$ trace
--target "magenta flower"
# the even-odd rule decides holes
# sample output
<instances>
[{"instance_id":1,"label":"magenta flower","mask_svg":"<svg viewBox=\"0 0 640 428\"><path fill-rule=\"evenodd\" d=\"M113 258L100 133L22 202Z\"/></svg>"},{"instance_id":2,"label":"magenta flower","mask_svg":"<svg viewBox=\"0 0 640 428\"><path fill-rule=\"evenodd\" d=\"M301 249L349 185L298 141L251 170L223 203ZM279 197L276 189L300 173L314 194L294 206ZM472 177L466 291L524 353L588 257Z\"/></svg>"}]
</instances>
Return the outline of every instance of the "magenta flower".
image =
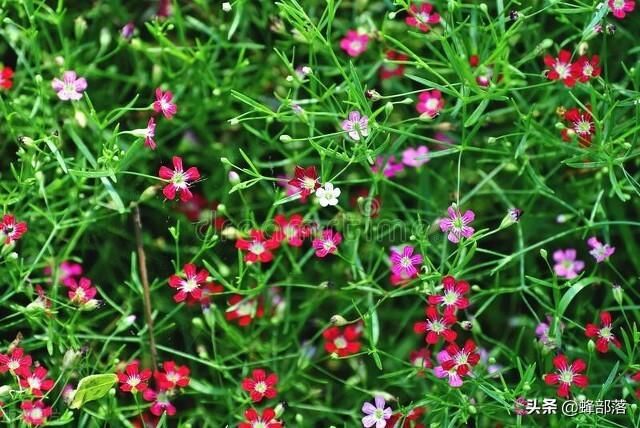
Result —
<instances>
[{"instance_id":1,"label":"magenta flower","mask_svg":"<svg viewBox=\"0 0 640 428\"><path fill-rule=\"evenodd\" d=\"M346 35L342 40L341 38L340 46L349 56L354 57L358 56L367 50L367 46L369 39L367 34L362 34L354 30L349 30Z\"/></svg>"},{"instance_id":2,"label":"magenta flower","mask_svg":"<svg viewBox=\"0 0 640 428\"><path fill-rule=\"evenodd\" d=\"M403 170L404 170L404 166L400 163L396 162L395 156L391 156L385 163L385 158L382 156L377 156L375 163L371 168L374 173L378 173L381 169L383 171L383 175L388 178L394 177L398 173Z\"/></svg>"},{"instance_id":3,"label":"magenta flower","mask_svg":"<svg viewBox=\"0 0 640 428\"><path fill-rule=\"evenodd\" d=\"M424 91L420 93L418 102L416 106L417 111L423 116L433 118L438 115L441 110L444 106L445 102L440 91L435 89L428 91Z\"/></svg>"},{"instance_id":4,"label":"magenta flower","mask_svg":"<svg viewBox=\"0 0 640 428\"><path fill-rule=\"evenodd\" d=\"M475 216L474 212L468 209L463 215L454 203L448 209L449 218L441 219L439 223L440 227L443 232L448 232L448 240L453 243L457 243L463 238L470 238L476 230L468 225L474 220Z\"/></svg>"},{"instance_id":5,"label":"magenta flower","mask_svg":"<svg viewBox=\"0 0 640 428\"><path fill-rule=\"evenodd\" d=\"M153 150L157 147L157 146L154 140L155 134L156 125L155 120L152 116L148 122L147 127L145 131L145 145Z\"/></svg>"},{"instance_id":6,"label":"magenta flower","mask_svg":"<svg viewBox=\"0 0 640 428\"><path fill-rule=\"evenodd\" d=\"M404 21L409 25L418 28L424 32L428 32L431 27L427 24L436 24L440 22L440 15L433 11L433 6L429 3L425 3L419 6L412 4L408 11L409 16Z\"/></svg>"},{"instance_id":7,"label":"magenta flower","mask_svg":"<svg viewBox=\"0 0 640 428\"><path fill-rule=\"evenodd\" d=\"M580 260L576 260L577 253L575 249L571 248L564 250L558 250L553 253L553 258L556 263L554 267L555 272L559 277L563 277L567 279L572 279L578 276L578 273L584 269L584 262Z\"/></svg>"},{"instance_id":8,"label":"magenta flower","mask_svg":"<svg viewBox=\"0 0 640 428\"><path fill-rule=\"evenodd\" d=\"M362 407L362 411L365 415L362 419L363 427L368 428L375 426L377 428L385 428L387 424L387 420L391 419L392 411L391 407L385 407L386 403L383 397L379 396L374 397L375 406L371 403L365 402Z\"/></svg>"},{"instance_id":9,"label":"magenta flower","mask_svg":"<svg viewBox=\"0 0 640 428\"><path fill-rule=\"evenodd\" d=\"M82 99L82 94L88 85L86 80L83 76L78 78L75 71L70 70L63 73L62 80L55 78L52 81L52 87L57 93L59 99L64 101L71 100L76 101Z\"/></svg>"},{"instance_id":10,"label":"magenta flower","mask_svg":"<svg viewBox=\"0 0 640 428\"><path fill-rule=\"evenodd\" d=\"M161 166L159 170L159 177L170 182L163 188L163 193L167 199L173 200L178 192L180 199L184 202L189 201L193 196L189 188L191 182L199 179L200 175L198 169L195 167L191 167L184 172L182 158L174 156L172 160L173 161L174 171L165 166Z\"/></svg>"},{"instance_id":11,"label":"magenta flower","mask_svg":"<svg viewBox=\"0 0 640 428\"><path fill-rule=\"evenodd\" d=\"M321 238L315 238L312 242L312 247L316 250L315 255L322 258L327 256L329 254L333 254L337 251L337 247L342 241L342 237L339 232L335 232L331 229L323 229Z\"/></svg>"},{"instance_id":12,"label":"magenta flower","mask_svg":"<svg viewBox=\"0 0 640 428\"><path fill-rule=\"evenodd\" d=\"M408 148L403 151L402 163L407 166L415 168L419 167L424 164L430 161L429 157L428 159L429 149L423 145L416 148Z\"/></svg>"},{"instance_id":13,"label":"magenta flower","mask_svg":"<svg viewBox=\"0 0 640 428\"><path fill-rule=\"evenodd\" d=\"M613 13L614 16L619 19L623 19L626 15L628 13L633 11L635 7L635 0L609 0L608 4Z\"/></svg>"},{"instance_id":14,"label":"magenta flower","mask_svg":"<svg viewBox=\"0 0 640 428\"><path fill-rule=\"evenodd\" d=\"M83 270L82 265L75 263L67 261L63 261L59 267L59 281L68 286L70 280L78 278L83 275ZM52 276L53 270L51 266L44 267L44 274L48 276Z\"/></svg>"},{"instance_id":15,"label":"magenta flower","mask_svg":"<svg viewBox=\"0 0 640 428\"><path fill-rule=\"evenodd\" d=\"M419 254L414 254L414 247L409 245L408 245L403 248L402 253L392 249L390 258L391 258L392 265L391 269L394 276L399 276L407 275L405 277L412 278L418 274L415 265L420 265L423 261L423 256Z\"/></svg>"},{"instance_id":16,"label":"magenta flower","mask_svg":"<svg viewBox=\"0 0 640 428\"><path fill-rule=\"evenodd\" d=\"M588 246L592 248L589 252L595 259L598 264L608 259L615 251L615 247L613 247L608 244L604 244L599 241L596 237L590 237L587 242Z\"/></svg>"},{"instance_id":17,"label":"magenta flower","mask_svg":"<svg viewBox=\"0 0 640 428\"><path fill-rule=\"evenodd\" d=\"M477 365L480 360L480 354L476 352L476 346L473 340L467 340L462 349L455 343L448 344L446 348L437 354L437 359L440 364L434 368L434 375L439 378L448 378L449 385L456 388L462 386L463 382L462 377L469 374L473 366Z\"/></svg>"},{"instance_id":18,"label":"magenta flower","mask_svg":"<svg viewBox=\"0 0 640 428\"><path fill-rule=\"evenodd\" d=\"M167 119L171 119L177 112L177 105L174 103L172 103L173 96L170 91L163 92L160 88L157 88L155 93L156 95L156 100L153 104L154 111L158 113L161 112Z\"/></svg>"},{"instance_id":19,"label":"magenta flower","mask_svg":"<svg viewBox=\"0 0 640 428\"><path fill-rule=\"evenodd\" d=\"M363 137L369 136L368 121L368 117L363 115L358 111L353 111L349 113L348 118L343 121L341 126L343 130L347 132L348 134L353 140L358 141Z\"/></svg>"}]
</instances>

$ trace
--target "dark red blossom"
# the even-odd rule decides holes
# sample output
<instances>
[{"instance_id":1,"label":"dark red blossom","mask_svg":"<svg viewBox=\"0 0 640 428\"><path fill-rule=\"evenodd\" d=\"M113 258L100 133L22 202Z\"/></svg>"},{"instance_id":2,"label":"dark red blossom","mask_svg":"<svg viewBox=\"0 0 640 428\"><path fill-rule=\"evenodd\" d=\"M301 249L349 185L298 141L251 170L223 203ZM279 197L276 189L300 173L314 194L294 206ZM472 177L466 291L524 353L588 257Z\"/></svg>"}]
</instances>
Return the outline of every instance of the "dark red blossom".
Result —
<instances>
[{"instance_id":1,"label":"dark red blossom","mask_svg":"<svg viewBox=\"0 0 640 428\"><path fill-rule=\"evenodd\" d=\"M573 108L566 111L564 115L564 119L569 122L568 126L562 129L561 133L563 141L572 141L572 137L576 136L581 146L586 147L591 144L592 138L595 133L595 125L591 114L589 110L591 106L587 106L587 110L581 110L577 108Z\"/></svg>"},{"instance_id":2,"label":"dark red blossom","mask_svg":"<svg viewBox=\"0 0 640 428\"><path fill-rule=\"evenodd\" d=\"M427 344L436 344L441 336L446 342L451 342L455 340L458 334L450 328L457 322L457 320L452 307L446 307L442 315L441 315L435 306L427 306L425 311L426 319L425 321L416 322L414 325L414 332L421 334L426 333L425 340Z\"/></svg>"},{"instance_id":3,"label":"dark red blossom","mask_svg":"<svg viewBox=\"0 0 640 428\"><path fill-rule=\"evenodd\" d=\"M168 279L169 286L177 289L177 293L173 297L174 301L181 302L190 297L195 300L199 300L202 295L202 288L206 283L210 273L204 269L199 270L194 264L188 263L183 266L184 277L173 275Z\"/></svg>"},{"instance_id":4,"label":"dark red blossom","mask_svg":"<svg viewBox=\"0 0 640 428\"><path fill-rule=\"evenodd\" d=\"M4 244L8 245L20 239L23 234L27 232L27 222L20 222L16 223L15 217L11 214L6 214L2 217L2 221L0 223L0 241L4 240Z\"/></svg>"},{"instance_id":5,"label":"dark red blossom","mask_svg":"<svg viewBox=\"0 0 640 428\"><path fill-rule=\"evenodd\" d=\"M226 319L230 321L235 320L241 326L248 326L254 318L261 318L264 314L264 305L261 297L257 298L251 298L239 295L234 295L229 298L228 302L229 306L225 313Z\"/></svg>"},{"instance_id":6,"label":"dark red blossom","mask_svg":"<svg viewBox=\"0 0 640 428\"><path fill-rule=\"evenodd\" d=\"M341 357L345 357L356 353L360 351L361 347L359 340L362 332L362 328L360 324L348 325L342 329L342 328L336 326L330 327L323 332L323 336L325 340L324 348L329 353L334 353Z\"/></svg>"},{"instance_id":7,"label":"dark red blossom","mask_svg":"<svg viewBox=\"0 0 640 428\"><path fill-rule=\"evenodd\" d=\"M610 313L605 311L600 313L600 319L601 323L599 327L591 323L586 324L585 333L587 337L596 339L596 348L599 352L604 353L608 352L609 348L609 343L613 343L617 348L621 348L621 343L615 336L612 331L612 319Z\"/></svg>"},{"instance_id":8,"label":"dark red blossom","mask_svg":"<svg viewBox=\"0 0 640 428\"><path fill-rule=\"evenodd\" d=\"M550 80L562 80L567 87L574 87L576 80L572 72L571 52L562 49L559 53L557 59L548 54L544 58L544 63L550 68L547 72L547 78Z\"/></svg>"},{"instance_id":9,"label":"dark red blossom","mask_svg":"<svg viewBox=\"0 0 640 428\"><path fill-rule=\"evenodd\" d=\"M315 166L304 168L300 166L295 167L294 177L287 183L290 185L298 189L297 193L300 195L301 202L306 202L308 196L315 192L316 189L320 187L318 177Z\"/></svg>"},{"instance_id":10,"label":"dark red blossom","mask_svg":"<svg viewBox=\"0 0 640 428\"><path fill-rule=\"evenodd\" d=\"M23 348L16 347L10 354L0 354L0 373L9 372L15 375L20 373L25 370L28 370L32 363L31 355L25 354Z\"/></svg>"},{"instance_id":11,"label":"dark red blossom","mask_svg":"<svg viewBox=\"0 0 640 428\"><path fill-rule=\"evenodd\" d=\"M239 423L238 428L282 428L283 424L279 421L275 419L276 415L274 410L270 408L265 408L261 415L254 409L249 409L245 411L245 422Z\"/></svg>"},{"instance_id":12,"label":"dark red blossom","mask_svg":"<svg viewBox=\"0 0 640 428\"><path fill-rule=\"evenodd\" d=\"M139 362L134 361L127 365L124 371L116 373L119 381L121 383L120 387L121 391L135 393L139 391L144 391L148 386L148 381L152 373L150 369L139 370Z\"/></svg>"},{"instance_id":13,"label":"dark red blossom","mask_svg":"<svg viewBox=\"0 0 640 428\"><path fill-rule=\"evenodd\" d=\"M50 390L54 384L54 380L46 378L48 371L44 367L40 366L35 368L32 373L29 368L25 368L19 373L20 377L19 381L21 387L29 391L33 395L37 397L42 397L43 393Z\"/></svg>"},{"instance_id":14,"label":"dark red blossom","mask_svg":"<svg viewBox=\"0 0 640 428\"><path fill-rule=\"evenodd\" d=\"M51 415L53 410L48 406L41 400L34 401L28 400L22 402L20 407L22 411L23 415L23 419L26 424L34 426L37 426L45 424L47 420Z\"/></svg>"},{"instance_id":15,"label":"dark red blossom","mask_svg":"<svg viewBox=\"0 0 640 428\"><path fill-rule=\"evenodd\" d=\"M257 369L252 371L252 377L245 378L242 382L242 389L250 393L252 401L257 402L261 401L265 397L269 399L276 397L277 391L275 387L278 381L277 375L273 373L267 375L265 371L261 369Z\"/></svg>"},{"instance_id":16,"label":"dark red blossom","mask_svg":"<svg viewBox=\"0 0 640 428\"><path fill-rule=\"evenodd\" d=\"M250 238L249 240L238 238L235 244L236 248L240 249L246 252L244 259L247 262L253 263L258 262L270 262L273 258L273 254L271 250L278 248L280 246L278 236L267 239L261 230L254 229L249 232Z\"/></svg>"},{"instance_id":17,"label":"dark red blossom","mask_svg":"<svg viewBox=\"0 0 640 428\"><path fill-rule=\"evenodd\" d=\"M0 87L4 88L5 89L9 89L13 86L13 82L12 80L14 73L14 72L11 67L4 66L0 72Z\"/></svg>"},{"instance_id":18,"label":"dark red blossom","mask_svg":"<svg viewBox=\"0 0 640 428\"><path fill-rule=\"evenodd\" d=\"M183 388L189 385L190 379L189 377L190 373L190 369L186 366L179 366L173 361L167 361L162 364L163 371L155 371L154 377L158 386L162 390L171 390L177 388Z\"/></svg>"},{"instance_id":19,"label":"dark red blossom","mask_svg":"<svg viewBox=\"0 0 640 428\"><path fill-rule=\"evenodd\" d=\"M287 220L286 216L279 214L274 217L274 221L278 228L276 234L274 234L274 238L280 241L286 241L290 246L298 247L302 245L304 238L309 235L309 227L305 226L304 221L302 216L298 214L294 214Z\"/></svg>"},{"instance_id":20,"label":"dark red blossom","mask_svg":"<svg viewBox=\"0 0 640 428\"><path fill-rule=\"evenodd\" d=\"M556 371L552 373L548 373L543 376L544 381L549 385L554 385L559 384L557 391L558 397L567 398L570 393L570 388L573 386L580 388L584 388L588 386L588 377L582 373L587 367L585 362L581 359L576 359L573 363L569 364L565 355L560 354L553 358L553 364L556 369Z\"/></svg>"},{"instance_id":21,"label":"dark red blossom","mask_svg":"<svg viewBox=\"0 0 640 428\"><path fill-rule=\"evenodd\" d=\"M585 83L591 79L599 76L601 72L599 65L599 55L593 55L590 60L587 56L581 56L572 66L572 73L575 79L576 79L580 82Z\"/></svg>"}]
</instances>

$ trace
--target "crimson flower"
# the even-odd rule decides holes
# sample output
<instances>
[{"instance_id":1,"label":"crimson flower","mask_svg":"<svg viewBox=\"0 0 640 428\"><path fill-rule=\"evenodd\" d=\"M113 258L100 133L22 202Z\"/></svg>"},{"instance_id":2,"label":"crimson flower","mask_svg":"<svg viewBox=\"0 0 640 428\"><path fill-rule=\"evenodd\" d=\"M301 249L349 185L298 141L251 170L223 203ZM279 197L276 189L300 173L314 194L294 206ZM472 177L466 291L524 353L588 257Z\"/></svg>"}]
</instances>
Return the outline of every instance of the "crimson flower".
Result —
<instances>
[{"instance_id":1,"label":"crimson flower","mask_svg":"<svg viewBox=\"0 0 640 428\"><path fill-rule=\"evenodd\" d=\"M566 111L564 115L564 119L569 122L569 126L565 128L561 131L562 139L565 141L571 141L573 136L576 135L580 144L584 147L589 146L595 133L595 125L591 114L589 110L591 106L587 106L587 110L584 111L577 108L573 108Z\"/></svg>"},{"instance_id":2,"label":"crimson flower","mask_svg":"<svg viewBox=\"0 0 640 428\"><path fill-rule=\"evenodd\" d=\"M295 167L294 177L287 183L290 185L298 189L298 193L302 202L306 202L309 195L315 192L316 189L320 187L320 185L315 167L311 166L306 168L299 166Z\"/></svg>"},{"instance_id":3,"label":"crimson flower","mask_svg":"<svg viewBox=\"0 0 640 428\"><path fill-rule=\"evenodd\" d=\"M156 100L153 104L154 111L158 113L161 112L167 119L171 119L176 114L177 110L177 105L174 103L172 103L173 96L170 91L163 92L159 87L155 90Z\"/></svg>"},{"instance_id":4,"label":"crimson flower","mask_svg":"<svg viewBox=\"0 0 640 428\"><path fill-rule=\"evenodd\" d=\"M167 361L162 364L163 371L156 371L154 375L158 387L162 390L172 390L178 387L183 388L189 385L190 379L189 377L190 373L190 369L186 366L177 366L174 361Z\"/></svg>"},{"instance_id":5,"label":"crimson flower","mask_svg":"<svg viewBox=\"0 0 640 428\"><path fill-rule=\"evenodd\" d=\"M587 82L592 78L600 76L601 69L599 66L599 55L593 55L590 60L587 56L582 56L572 65L572 69L571 71L574 77L579 81L583 83Z\"/></svg>"},{"instance_id":6,"label":"crimson flower","mask_svg":"<svg viewBox=\"0 0 640 428\"><path fill-rule=\"evenodd\" d=\"M615 336L612 331L612 320L609 312L604 311L600 313L600 319L601 323L600 328L594 324L590 323L586 324L585 335L590 338L596 338L596 348L599 352L604 353L608 352L609 348L609 343L613 343L617 348L621 348L621 343Z\"/></svg>"},{"instance_id":7,"label":"crimson flower","mask_svg":"<svg viewBox=\"0 0 640 428\"><path fill-rule=\"evenodd\" d=\"M0 242L3 238L5 244L8 245L20 239L23 234L27 231L27 222L20 222L16 223L15 217L11 214L7 214L2 217L2 221L0 223Z\"/></svg>"},{"instance_id":8,"label":"crimson flower","mask_svg":"<svg viewBox=\"0 0 640 428\"><path fill-rule=\"evenodd\" d=\"M0 72L0 87L4 88L5 89L9 89L13 86L13 82L12 80L14 73L14 72L11 67L4 66Z\"/></svg>"},{"instance_id":9,"label":"crimson flower","mask_svg":"<svg viewBox=\"0 0 640 428\"><path fill-rule=\"evenodd\" d=\"M434 305L442 304L445 308L460 309L466 309L469 305L468 298L464 296L469 290L469 283L463 280L456 281L454 277L450 276L446 276L442 279L443 289L443 295L432 295L428 297L429 304Z\"/></svg>"},{"instance_id":10,"label":"crimson flower","mask_svg":"<svg viewBox=\"0 0 640 428\"><path fill-rule=\"evenodd\" d=\"M34 401L28 400L22 402L20 407L21 407L23 414L23 419L26 424L36 426L42 425L46 423L47 418L51 416L52 412L51 407L45 405L45 403L41 400Z\"/></svg>"},{"instance_id":11,"label":"crimson flower","mask_svg":"<svg viewBox=\"0 0 640 428\"><path fill-rule=\"evenodd\" d=\"M277 396L277 391L275 387L278 381L277 375L273 373L267 375L264 370L260 369L252 370L252 378L245 378L242 382L242 389L250 393L252 401L257 402L261 401L265 397L271 399Z\"/></svg>"},{"instance_id":12,"label":"crimson flower","mask_svg":"<svg viewBox=\"0 0 640 428\"><path fill-rule=\"evenodd\" d=\"M78 281L74 278L69 278L64 284L69 288L68 297L71 302L80 306L84 305L93 300L97 293L97 289L93 287L90 279L83 277Z\"/></svg>"},{"instance_id":13,"label":"crimson flower","mask_svg":"<svg viewBox=\"0 0 640 428\"><path fill-rule=\"evenodd\" d=\"M386 58L388 61L383 64L380 69L379 75L381 80L385 80L397 76L403 76L405 67L403 64L394 63L405 61L409 58L407 55L393 51L388 51L386 54Z\"/></svg>"},{"instance_id":14,"label":"crimson flower","mask_svg":"<svg viewBox=\"0 0 640 428\"><path fill-rule=\"evenodd\" d=\"M431 351L427 348L423 348L411 352L409 359L412 366L419 368L418 374L423 376L423 369L427 368L431 368L433 365L431 359Z\"/></svg>"},{"instance_id":15,"label":"crimson flower","mask_svg":"<svg viewBox=\"0 0 640 428\"><path fill-rule=\"evenodd\" d=\"M337 247L342 241L342 236L339 232L335 232L331 229L323 229L321 237L315 238L312 242L312 247L316 250L315 254L319 257L324 258L329 254L333 254L337 252Z\"/></svg>"},{"instance_id":16,"label":"crimson flower","mask_svg":"<svg viewBox=\"0 0 640 428\"><path fill-rule=\"evenodd\" d=\"M231 296L228 301L229 306L225 313L226 319L229 321L236 320L240 326L248 326L254 318L261 318L264 314L264 307L262 298L255 299L249 298L239 295Z\"/></svg>"},{"instance_id":17,"label":"crimson flower","mask_svg":"<svg viewBox=\"0 0 640 428\"><path fill-rule=\"evenodd\" d=\"M44 392L49 391L53 386L55 382L51 379L45 379L48 372L44 367L40 366L35 368L33 372L28 368L26 368L21 371L19 380L21 387L26 389L33 395L40 398Z\"/></svg>"},{"instance_id":18,"label":"crimson flower","mask_svg":"<svg viewBox=\"0 0 640 428\"><path fill-rule=\"evenodd\" d=\"M247 262L253 263L258 262L270 262L273 258L273 254L271 250L275 249L279 247L279 240L277 236L266 239L263 231L254 229L249 232L250 236L250 240L246 240L242 238L238 238L235 245L237 248L246 252L244 259Z\"/></svg>"},{"instance_id":19,"label":"crimson flower","mask_svg":"<svg viewBox=\"0 0 640 428\"><path fill-rule=\"evenodd\" d=\"M182 158L175 155L172 159L174 169L172 170L164 165L160 167L158 175L164 180L168 180L169 182L163 189L163 193L167 199L172 200L174 199L177 192L182 202L188 202L193 196L189 188L192 182L198 180L200 177L200 173L196 167L190 167L184 172Z\"/></svg>"},{"instance_id":20,"label":"crimson flower","mask_svg":"<svg viewBox=\"0 0 640 428\"><path fill-rule=\"evenodd\" d=\"M206 283L209 273L206 269L197 270L198 268L194 264L188 263L183 266L184 278L177 275L171 275L168 281L170 287L178 289L178 292L173 296L174 302L183 302L188 296L198 301L201 297L202 293L202 286Z\"/></svg>"},{"instance_id":21,"label":"crimson flower","mask_svg":"<svg viewBox=\"0 0 640 428\"><path fill-rule=\"evenodd\" d=\"M334 353L341 357L345 357L356 353L360 351L361 347L359 340L361 333L361 327L358 323L357 325L348 325L342 329L339 327L335 326L327 328L323 333L325 341L324 348L329 353Z\"/></svg>"},{"instance_id":22,"label":"crimson flower","mask_svg":"<svg viewBox=\"0 0 640 428\"><path fill-rule=\"evenodd\" d=\"M585 388L588 384L588 377L582 373L587 367L585 362L581 359L577 359L571 364L569 364L565 355L560 354L553 358L553 364L556 369L555 373L548 373L543 376L544 381L549 385L554 385L559 384L557 391L558 396L564 398L568 398L571 386L575 386L579 388Z\"/></svg>"},{"instance_id":23,"label":"crimson flower","mask_svg":"<svg viewBox=\"0 0 640 428\"><path fill-rule=\"evenodd\" d=\"M147 383L152 373L150 369L145 369L139 372L139 362L135 361L127 365L124 372L116 372L119 382L121 383L120 387L121 391L135 393L139 391L143 391L147 389L148 385Z\"/></svg>"},{"instance_id":24,"label":"crimson flower","mask_svg":"<svg viewBox=\"0 0 640 428\"><path fill-rule=\"evenodd\" d=\"M392 415L390 419L386 421L386 425L385 428L425 428L425 425L421 423L418 423L418 420L423 417L427 409L423 407L419 407L411 410L403 419L403 414L398 412ZM401 419L405 422L400 423Z\"/></svg>"},{"instance_id":25,"label":"crimson flower","mask_svg":"<svg viewBox=\"0 0 640 428\"><path fill-rule=\"evenodd\" d=\"M270 408L265 408L261 415L254 409L251 408L245 411L245 422L239 423L238 428L282 428L283 426L281 422L275 419L276 415L274 410Z\"/></svg>"},{"instance_id":26,"label":"crimson flower","mask_svg":"<svg viewBox=\"0 0 640 428\"><path fill-rule=\"evenodd\" d=\"M21 373L23 371L28 370L32 363L30 355L25 355L23 348L14 348L10 355L0 354L0 373L9 372L14 375Z\"/></svg>"},{"instance_id":27,"label":"crimson flower","mask_svg":"<svg viewBox=\"0 0 640 428\"><path fill-rule=\"evenodd\" d=\"M561 50L559 53L557 58L553 58L550 54L544 57L544 63L551 69L547 71L547 78L550 80L562 80L567 87L574 87L576 80L572 72L571 53L565 50Z\"/></svg>"},{"instance_id":28,"label":"crimson flower","mask_svg":"<svg viewBox=\"0 0 640 428\"><path fill-rule=\"evenodd\" d=\"M448 342L454 341L458 334L450 328L458 321L452 307L446 307L442 315L439 314L437 308L434 306L427 306L425 312L427 319L424 321L416 322L414 325L414 332L420 334L426 333L425 340L427 344L436 344L441 336Z\"/></svg>"},{"instance_id":29,"label":"crimson flower","mask_svg":"<svg viewBox=\"0 0 640 428\"><path fill-rule=\"evenodd\" d=\"M305 227L303 217L298 214L293 214L287 221L286 216L278 214L274 217L274 221L278 227L278 230L275 235L281 241L286 240L288 244L295 247L300 247L303 243L303 239L309 234L309 228Z\"/></svg>"}]
</instances>

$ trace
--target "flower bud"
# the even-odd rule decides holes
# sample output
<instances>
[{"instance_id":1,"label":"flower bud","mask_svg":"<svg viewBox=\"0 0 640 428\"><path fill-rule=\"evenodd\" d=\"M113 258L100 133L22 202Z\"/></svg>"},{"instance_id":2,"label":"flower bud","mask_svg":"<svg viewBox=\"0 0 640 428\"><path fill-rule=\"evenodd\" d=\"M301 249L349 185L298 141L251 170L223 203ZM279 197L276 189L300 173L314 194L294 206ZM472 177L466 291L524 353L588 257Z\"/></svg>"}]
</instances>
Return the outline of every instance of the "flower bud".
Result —
<instances>
[{"instance_id":1,"label":"flower bud","mask_svg":"<svg viewBox=\"0 0 640 428\"><path fill-rule=\"evenodd\" d=\"M198 317L194 317L193 319L192 317L192 323L194 327L199 328L203 328L204 324L202 318Z\"/></svg>"},{"instance_id":2,"label":"flower bud","mask_svg":"<svg viewBox=\"0 0 640 428\"><path fill-rule=\"evenodd\" d=\"M232 11L232 5L228 2L224 2L222 5L222 10L227 13Z\"/></svg>"},{"instance_id":3,"label":"flower bud","mask_svg":"<svg viewBox=\"0 0 640 428\"><path fill-rule=\"evenodd\" d=\"M349 324L348 323L345 318L339 315L333 315L330 319L331 324L338 326L343 326L347 324Z\"/></svg>"},{"instance_id":4,"label":"flower bud","mask_svg":"<svg viewBox=\"0 0 640 428\"><path fill-rule=\"evenodd\" d=\"M466 321L462 321L460 324L463 329L468 331L471 330L471 329L473 325L471 321L465 320Z\"/></svg>"},{"instance_id":5,"label":"flower bud","mask_svg":"<svg viewBox=\"0 0 640 428\"><path fill-rule=\"evenodd\" d=\"M78 361L82 354L82 352L71 349L70 349L65 352L62 362L62 367L63 369L67 369L73 366Z\"/></svg>"},{"instance_id":6,"label":"flower bud","mask_svg":"<svg viewBox=\"0 0 640 428\"><path fill-rule=\"evenodd\" d=\"M87 23L85 19L83 17L79 16L74 21L74 31L76 39L81 39L87 28Z\"/></svg>"},{"instance_id":7,"label":"flower bud","mask_svg":"<svg viewBox=\"0 0 640 428\"><path fill-rule=\"evenodd\" d=\"M284 134L279 137L279 140L284 143L290 142L293 139L288 134Z\"/></svg>"},{"instance_id":8,"label":"flower bud","mask_svg":"<svg viewBox=\"0 0 640 428\"><path fill-rule=\"evenodd\" d=\"M230 171L228 174L228 179L231 184L237 184L241 182L239 175L234 171Z\"/></svg>"},{"instance_id":9,"label":"flower bud","mask_svg":"<svg viewBox=\"0 0 640 428\"><path fill-rule=\"evenodd\" d=\"M539 252L541 257L546 260L547 260L547 250L543 248L541 248Z\"/></svg>"},{"instance_id":10,"label":"flower bud","mask_svg":"<svg viewBox=\"0 0 640 428\"><path fill-rule=\"evenodd\" d=\"M370 90L365 91L365 97L373 101L377 101L381 99L382 98L380 94L374 89L370 89Z\"/></svg>"},{"instance_id":11,"label":"flower bud","mask_svg":"<svg viewBox=\"0 0 640 428\"><path fill-rule=\"evenodd\" d=\"M100 32L99 38L99 42L102 48L103 47L107 47L110 43L112 38L111 36L111 32L106 28L102 28Z\"/></svg>"},{"instance_id":12,"label":"flower bud","mask_svg":"<svg viewBox=\"0 0 640 428\"><path fill-rule=\"evenodd\" d=\"M384 107L386 113L389 114L393 111L394 108L393 103L389 102L387 102Z\"/></svg>"},{"instance_id":13,"label":"flower bud","mask_svg":"<svg viewBox=\"0 0 640 428\"><path fill-rule=\"evenodd\" d=\"M589 352L592 353L595 351L595 345L594 341L590 339L587 343L587 347Z\"/></svg>"},{"instance_id":14,"label":"flower bud","mask_svg":"<svg viewBox=\"0 0 640 428\"><path fill-rule=\"evenodd\" d=\"M620 285L614 284L612 287L612 291L614 299L619 305L621 305L623 301L623 293L624 293L622 288Z\"/></svg>"},{"instance_id":15,"label":"flower bud","mask_svg":"<svg viewBox=\"0 0 640 428\"><path fill-rule=\"evenodd\" d=\"M286 403L285 402L281 402L276 405L274 409L275 415L276 418L280 418L284 412L286 407Z\"/></svg>"}]
</instances>

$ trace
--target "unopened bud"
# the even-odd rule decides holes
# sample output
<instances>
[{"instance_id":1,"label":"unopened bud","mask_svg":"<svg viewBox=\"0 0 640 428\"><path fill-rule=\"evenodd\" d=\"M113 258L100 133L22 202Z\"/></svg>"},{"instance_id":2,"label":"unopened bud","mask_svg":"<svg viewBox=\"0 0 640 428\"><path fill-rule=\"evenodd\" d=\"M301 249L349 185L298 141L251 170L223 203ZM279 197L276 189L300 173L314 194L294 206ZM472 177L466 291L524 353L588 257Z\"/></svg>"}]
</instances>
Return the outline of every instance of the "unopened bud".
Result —
<instances>
[{"instance_id":1,"label":"unopened bud","mask_svg":"<svg viewBox=\"0 0 640 428\"><path fill-rule=\"evenodd\" d=\"M231 184L236 184L240 182L240 178L238 174L234 171L230 171L228 174L228 179Z\"/></svg>"},{"instance_id":2,"label":"unopened bud","mask_svg":"<svg viewBox=\"0 0 640 428\"><path fill-rule=\"evenodd\" d=\"M346 319L340 315L333 315L330 319L331 324L338 326L343 326L347 324L348 323Z\"/></svg>"},{"instance_id":3,"label":"unopened bud","mask_svg":"<svg viewBox=\"0 0 640 428\"><path fill-rule=\"evenodd\" d=\"M471 330L472 326L472 322L467 320L463 321L460 324L463 329L468 331Z\"/></svg>"},{"instance_id":4,"label":"unopened bud","mask_svg":"<svg viewBox=\"0 0 640 428\"><path fill-rule=\"evenodd\" d=\"M623 301L623 293L624 293L622 288L620 285L614 284L612 288L612 291L614 299L619 305L621 305Z\"/></svg>"},{"instance_id":5,"label":"unopened bud","mask_svg":"<svg viewBox=\"0 0 640 428\"><path fill-rule=\"evenodd\" d=\"M380 94L375 90L374 89L370 89L370 90L365 91L365 97L373 101L377 101L381 99L382 98Z\"/></svg>"},{"instance_id":6,"label":"unopened bud","mask_svg":"<svg viewBox=\"0 0 640 428\"><path fill-rule=\"evenodd\" d=\"M290 142L292 140L291 136L287 134L284 134L279 137L279 140L284 143Z\"/></svg>"},{"instance_id":7,"label":"unopened bud","mask_svg":"<svg viewBox=\"0 0 640 428\"><path fill-rule=\"evenodd\" d=\"M547 260L547 250L543 248L539 251L541 257L546 260Z\"/></svg>"},{"instance_id":8,"label":"unopened bud","mask_svg":"<svg viewBox=\"0 0 640 428\"><path fill-rule=\"evenodd\" d=\"M232 7L230 3L228 2L224 2L222 5L222 10L225 12L230 12L232 9Z\"/></svg>"}]
</instances>

